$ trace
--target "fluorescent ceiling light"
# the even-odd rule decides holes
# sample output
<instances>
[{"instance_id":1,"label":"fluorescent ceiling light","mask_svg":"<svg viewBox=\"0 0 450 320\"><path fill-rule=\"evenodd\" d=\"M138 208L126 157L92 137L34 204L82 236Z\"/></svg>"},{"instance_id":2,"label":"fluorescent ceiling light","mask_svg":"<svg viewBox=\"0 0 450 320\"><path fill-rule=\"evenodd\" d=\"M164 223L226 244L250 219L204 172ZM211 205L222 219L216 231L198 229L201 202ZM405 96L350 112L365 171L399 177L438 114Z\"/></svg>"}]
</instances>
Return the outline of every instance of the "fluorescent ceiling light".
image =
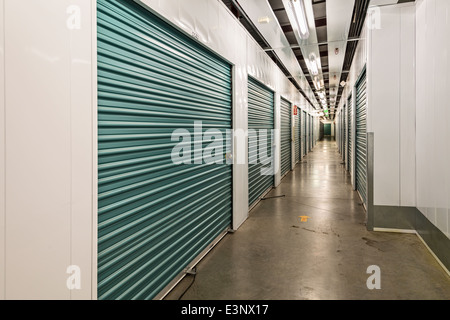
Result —
<instances>
[{"instance_id":1,"label":"fluorescent ceiling light","mask_svg":"<svg viewBox=\"0 0 450 320\"><path fill-rule=\"evenodd\" d=\"M263 24L268 24L270 22L270 18L267 16L262 17L258 18L258 23Z\"/></svg>"},{"instance_id":2,"label":"fluorescent ceiling light","mask_svg":"<svg viewBox=\"0 0 450 320\"><path fill-rule=\"evenodd\" d=\"M320 83L317 81L312 82L314 83L315 89L319 91L320 89Z\"/></svg>"},{"instance_id":3,"label":"fluorescent ceiling light","mask_svg":"<svg viewBox=\"0 0 450 320\"><path fill-rule=\"evenodd\" d=\"M314 60L315 61L310 61L309 65L310 67L310 71L312 75L318 75L319 72L318 69L316 61Z\"/></svg>"},{"instance_id":4,"label":"fluorescent ceiling light","mask_svg":"<svg viewBox=\"0 0 450 320\"><path fill-rule=\"evenodd\" d=\"M304 61L308 61L307 64L309 70L313 76L318 75L319 73L319 69L317 59L314 53L311 53L309 57L309 61L307 60Z\"/></svg>"},{"instance_id":5,"label":"fluorescent ceiling light","mask_svg":"<svg viewBox=\"0 0 450 320\"><path fill-rule=\"evenodd\" d=\"M298 31L298 33L301 39L308 39L310 34L309 31L309 26L307 18L305 9L304 0L285 0L289 3L284 7L287 9L289 19L293 28Z\"/></svg>"}]
</instances>

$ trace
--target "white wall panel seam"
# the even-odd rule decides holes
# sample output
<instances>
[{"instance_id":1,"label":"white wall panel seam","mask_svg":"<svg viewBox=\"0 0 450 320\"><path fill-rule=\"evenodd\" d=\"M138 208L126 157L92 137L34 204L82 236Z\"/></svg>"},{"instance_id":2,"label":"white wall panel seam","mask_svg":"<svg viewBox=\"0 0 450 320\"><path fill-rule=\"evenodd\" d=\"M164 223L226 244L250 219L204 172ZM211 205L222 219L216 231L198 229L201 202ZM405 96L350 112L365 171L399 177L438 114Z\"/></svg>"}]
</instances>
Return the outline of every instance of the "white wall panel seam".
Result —
<instances>
[{"instance_id":1,"label":"white wall panel seam","mask_svg":"<svg viewBox=\"0 0 450 320\"><path fill-rule=\"evenodd\" d=\"M91 0L91 60L91 73L92 89L91 93L92 105L92 121L91 138L92 144L91 148L92 152L92 165L91 174L92 178L91 182L92 190L92 204L91 202L92 212L91 239L92 246L91 249L91 299L97 300L98 293L97 289L98 281L98 273L97 269L98 257L98 194L98 82L97 69L98 71L97 60L97 0Z\"/></svg>"}]
</instances>

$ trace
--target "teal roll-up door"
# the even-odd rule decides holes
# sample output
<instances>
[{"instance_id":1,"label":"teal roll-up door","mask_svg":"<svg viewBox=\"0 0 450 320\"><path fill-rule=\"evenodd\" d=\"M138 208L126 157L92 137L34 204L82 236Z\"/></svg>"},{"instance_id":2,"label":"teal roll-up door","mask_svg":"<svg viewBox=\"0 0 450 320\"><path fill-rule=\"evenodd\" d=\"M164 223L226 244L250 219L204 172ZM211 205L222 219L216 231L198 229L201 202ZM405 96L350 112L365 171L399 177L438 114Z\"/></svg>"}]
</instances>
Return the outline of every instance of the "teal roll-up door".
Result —
<instances>
[{"instance_id":1,"label":"teal roll-up door","mask_svg":"<svg viewBox=\"0 0 450 320\"><path fill-rule=\"evenodd\" d=\"M341 144L341 156L344 152L344 147L343 149L344 143L344 114L341 109L341 113L339 116L339 140Z\"/></svg>"},{"instance_id":2,"label":"teal roll-up door","mask_svg":"<svg viewBox=\"0 0 450 320\"><path fill-rule=\"evenodd\" d=\"M231 144L224 131L231 128L231 66L188 37L132 1L119 0L115 1L97 0L98 44L98 299L153 299L219 236L230 226L232 211L232 167L224 162L206 164L204 158L188 153L194 131L194 121L201 121L202 133L209 129L216 129L216 140ZM176 145L184 147L185 164L176 164L171 157ZM174 141L171 134L178 129L182 131L185 143L181 146L180 135ZM226 148L214 150L214 155L223 158ZM211 143L203 141L203 148ZM199 151L194 145L192 151Z\"/></svg>"},{"instance_id":3,"label":"teal roll-up door","mask_svg":"<svg viewBox=\"0 0 450 320\"><path fill-rule=\"evenodd\" d=\"M303 130L302 128L303 118L303 114L301 110L299 108L298 110L298 128L299 146L299 159L300 161L303 156L303 138L302 134Z\"/></svg>"},{"instance_id":4,"label":"teal roll-up door","mask_svg":"<svg viewBox=\"0 0 450 320\"><path fill-rule=\"evenodd\" d=\"M353 149L352 142L352 131L353 107L352 96L350 95L347 102L347 124L348 128L347 141L347 147L348 145L347 152L347 163L348 171L352 172L352 147Z\"/></svg>"},{"instance_id":5,"label":"teal roll-up door","mask_svg":"<svg viewBox=\"0 0 450 320\"><path fill-rule=\"evenodd\" d=\"M346 152L347 135L346 128L347 124L346 117L346 105L344 104L343 112L342 116L343 132L343 142L342 157L345 164L346 158Z\"/></svg>"},{"instance_id":6,"label":"teal roll-up door","mask_svg":"<svg viewBox=\"0 0 450 320\"><path fill-rule=\"evenodd\" d=\"M302 111L302 133L303 151L303 155L304 157L307 153L307 124L306 126L307 120L307 116L306 112Z\"/></svg>"},{"instance_id":7,"label":"teal roll-up door","mask_svg":"<svg viewBox=\"0 0 450 320\"><path fill-rule=\"evenodd\" d=\"M280 132L281 140L281 174L282 178L286 173L288 173L291 168L291 124L292 123L291 116L291 103L285 99L281 98L281 128Z\"/></svg>"},{"instance_id":8,"label":"teal roll-up door","mask_svg":"<svg viewBox=\"0 0 450 320\"><path fill-rule=\"evenodd\" d=\"M315 129L315 119L316 118L312 117L312 145L314 149L315 143L316 145Z\"/></svg>"},{"instance_id":9,"label":"teal roll-up door","mask_svg":"<svg viewBox=\"0 0 450 320\"><path fill-rule=\"evenodd\" d=\"M312 121L312 117L313 116L309 115L309 143L310 141L309 146L309 150L312 150L313 146L313 132Z\"/></svg>"},{"instance_id":10,"label":"teal roll-up door","mask_svg":"<svg viewBox=\"0 0 450 320\"><path fill-rule=\"evenodd\" d=\"M249 140L249 145L248 149L249 157L248 181L249 187L249 207L255 204L265 192L274 186L274 180L273 171L269 170L271 163L265 163L264 159L271 159L273 165L272 148L272 131L274 128L274 95L272 91L253 78L248 77L248 118Z\"/></svg>"},{"instance_id":11,"label":"teal roll-up door","mask_svg":"<svg viewBox=\"0 0 450 320\"><path fill-rule=\"evenodd\" d=\"M356 155L356 189L359 193L362 199L364 204L367 204L367 184L366 180L367 174L367 170L366 166L367 160L367 141L366 130L367 116L366 93L366 71L364 69L356 84Z\"/></svg>"},{"instance_id":12,"label":"teal roll-up door","mask_svg":"<svg viewBox=\"0 0 450 320\"><path fill-rule=\"evenodd\" d=\"M297 111L297 115L294 115L295 127L294 133L295 135L294 140L295 138L295 162L297 163L300 159L300 113L301 112Z\"/></svg>"}]
</instances>

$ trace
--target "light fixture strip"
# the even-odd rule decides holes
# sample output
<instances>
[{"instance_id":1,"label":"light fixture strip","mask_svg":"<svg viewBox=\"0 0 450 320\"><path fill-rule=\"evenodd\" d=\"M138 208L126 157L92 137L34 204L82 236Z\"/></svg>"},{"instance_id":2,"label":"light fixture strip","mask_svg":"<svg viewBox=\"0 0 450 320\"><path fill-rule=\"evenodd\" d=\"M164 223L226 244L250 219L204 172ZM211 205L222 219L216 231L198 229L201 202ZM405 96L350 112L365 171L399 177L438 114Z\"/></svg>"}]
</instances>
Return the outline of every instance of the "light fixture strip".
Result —
<instances>
[{"instance_id":1,"label":"light fixture strip","mask_svg":"<svg viewBox=\"0 0 450 320\"><path fill-rule=\"evenodd\" d=\"M319 72L316 60L310 60L309 62L310 70L313 76L314 75L318 75L319 73Z\"/></svg>"},{"instance_id":2,"label":"light fixture strip","mask_svg":"<svg viewBox=\"0 0 450 320\"><path fill-rule=\"evenodd\" d=\"M300 38L304 40L309 38L310 33L309 32L309 26L306 14L306 10L304 4L304 0L285 0L285 8L290 11L288 14L294 29L296 29Z\"/></svg>"},{"instance_id":3,"label":"light fixture strip","mask_svg":"<svg viewBox=\"0 0 450 320\"><path fill-rule=\"evenodd\" d=\"M300 35L301 35L303 39L307 39L309 36L309 28L306 16L306 12L303 0L292 0L293 7L299 28Z\"/></svg>"}]
</instances>

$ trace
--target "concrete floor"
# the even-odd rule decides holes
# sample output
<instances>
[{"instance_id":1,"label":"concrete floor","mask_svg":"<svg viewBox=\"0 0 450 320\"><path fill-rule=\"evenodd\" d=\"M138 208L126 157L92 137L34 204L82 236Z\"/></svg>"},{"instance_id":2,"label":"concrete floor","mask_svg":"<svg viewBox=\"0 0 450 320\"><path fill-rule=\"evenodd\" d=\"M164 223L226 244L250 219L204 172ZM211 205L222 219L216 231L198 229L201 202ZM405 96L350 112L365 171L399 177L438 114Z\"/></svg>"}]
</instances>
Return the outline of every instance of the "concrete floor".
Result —
<instances>
[{"instance_id":1,"label":"concrete floor","mask_svg":"<svg viewBox=\"0 0 450 320\"><path fill-rule=\"evenodd\" d=\"M365 213L356 192L352 190L349 176L343 166L334 141L320 141L307 157L295 167L268 196L281 195L286 197L261 201L250 213L249 217L236 233L227 235L197 266L197 274L191 287L184 293L183 300L238 300L242 299L261 300L340 299L440 299L450 300L450 278L440 266L416 235L367 231L365 225ZM381 289L368 290L366 283L368 277L367 268L371 265L377 265L380 269ZM179 298L193 280L193 276L187 276L165 299L171 300ZM300 216L308 216L307 221L302 222Z\"/></svg>"}]
</instances>

